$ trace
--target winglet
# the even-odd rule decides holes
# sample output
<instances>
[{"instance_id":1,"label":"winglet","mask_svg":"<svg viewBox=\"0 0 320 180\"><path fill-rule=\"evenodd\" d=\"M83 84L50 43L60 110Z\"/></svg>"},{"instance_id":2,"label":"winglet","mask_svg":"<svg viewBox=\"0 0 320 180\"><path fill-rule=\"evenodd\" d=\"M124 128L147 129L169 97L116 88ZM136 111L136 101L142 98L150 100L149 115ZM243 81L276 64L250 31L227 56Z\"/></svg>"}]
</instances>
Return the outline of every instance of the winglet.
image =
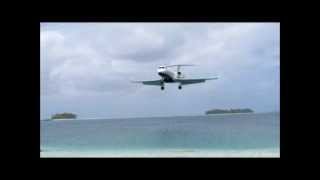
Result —
<instances>
[{"instance_id":1,"label":"winglet","mask_svg":"<svg viewBox=\"0 0 320 180\"><path fill-rule=\"evenodd\" d=\"M132 81L132 80L129 82L134 83L142 83L144 81Z\"/></svg>"},{"instance_id":2,"label":"winglet","mask_svg":"<svg viewBox=\"0 0 320 180\"><path fill-rule=\"evenodd\" d=\"M216 77L206 78L206 80L212 80L219 79L219 77L217 75Z\"/></svg>"}]
</instances>

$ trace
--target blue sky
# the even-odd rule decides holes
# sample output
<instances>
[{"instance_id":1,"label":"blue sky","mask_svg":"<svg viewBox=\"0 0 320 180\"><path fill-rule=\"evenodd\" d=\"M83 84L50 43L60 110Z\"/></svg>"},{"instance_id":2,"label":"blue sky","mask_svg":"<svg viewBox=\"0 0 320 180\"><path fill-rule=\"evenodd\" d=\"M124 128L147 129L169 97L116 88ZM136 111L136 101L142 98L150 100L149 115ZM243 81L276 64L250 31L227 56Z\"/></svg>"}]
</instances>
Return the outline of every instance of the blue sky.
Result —
<instances>
[{"instance_id":1,"label":"blue sky","mask_svg":"<svg viewBox=\"0 0 320 180\"><path fill-rule=\"evenodd\" d=\"M40 36L41 86L41 118L49 118L53 113L66 112L74 112L81 118L95 118L104 117L108 118L154 116L189 115L199 115L212 108L251 108L258 112L281 111L279 106L280 100L280 23L275 23L42 23ZM155 80L160 78L155 71L159 65L186 64L196 64L196 66L183 69L187 78L205 77L218 75L220 79L200 84L185 86L179 91L176 84L167 85L165 91L161 91L159 87L153 86L145 86L129 82L133 80Z\"/></svg>"}]
</instances>

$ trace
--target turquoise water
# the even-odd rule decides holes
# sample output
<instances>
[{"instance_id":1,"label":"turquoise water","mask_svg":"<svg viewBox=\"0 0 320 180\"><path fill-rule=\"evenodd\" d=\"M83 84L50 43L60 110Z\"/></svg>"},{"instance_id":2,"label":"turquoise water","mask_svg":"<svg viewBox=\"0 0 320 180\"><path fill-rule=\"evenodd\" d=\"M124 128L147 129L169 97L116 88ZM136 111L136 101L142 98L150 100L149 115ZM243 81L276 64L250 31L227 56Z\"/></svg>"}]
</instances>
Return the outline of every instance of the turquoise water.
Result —
<instances>
[{"instance_id":1,"label":"turquoise water","mask_svg":"<svg viewBox=\"0 0 320 180\"><path fill-rule=\"evenodd\" d=\"M280 120L279 113L263 113L259 114L234 114L203 116L171 117L115 119L85 120L49 121L41 121L41 137L40 135L42 154L40 155L44 157L51 156L71 156L75 157L88 156L95 156L99 157L110 156L133 156L138 153L138 156L190 156L238 156L279 156L280 132ZM223 152L233 152L228 154Z\"/></svg>"}]
</instances>

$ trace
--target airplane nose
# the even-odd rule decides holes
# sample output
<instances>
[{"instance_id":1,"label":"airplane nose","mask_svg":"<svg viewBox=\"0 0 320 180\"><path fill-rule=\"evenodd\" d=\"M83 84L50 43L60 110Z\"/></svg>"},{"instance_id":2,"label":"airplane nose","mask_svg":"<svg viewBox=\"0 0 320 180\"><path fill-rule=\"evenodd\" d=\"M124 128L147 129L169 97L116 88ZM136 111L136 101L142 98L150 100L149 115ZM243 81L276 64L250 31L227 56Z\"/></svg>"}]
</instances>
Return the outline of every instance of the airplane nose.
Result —
<instances>
[{"instance_id":1,"label":"airplane nose","mask_svg":"<svg viewBox=\"0 0 320 180\"><path fill-rule=\"evenodd\" d=\"M157 70L158 74L159 72L163 72L165 70L161 69L159 69Z\"/></svg>"}]
</instances>

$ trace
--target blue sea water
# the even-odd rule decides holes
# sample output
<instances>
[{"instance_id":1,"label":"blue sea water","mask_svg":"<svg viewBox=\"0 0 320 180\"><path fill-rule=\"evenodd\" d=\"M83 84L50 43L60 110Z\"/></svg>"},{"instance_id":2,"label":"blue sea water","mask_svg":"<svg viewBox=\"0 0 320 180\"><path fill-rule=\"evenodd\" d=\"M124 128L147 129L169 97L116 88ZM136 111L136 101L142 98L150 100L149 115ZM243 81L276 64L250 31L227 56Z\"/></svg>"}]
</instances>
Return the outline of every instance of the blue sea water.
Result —
<instances>
[{"instance_id":1,"label":"blue sea water","mask_svg":"<svg viewBox=\"0 0 320 180\"><path fill-rule=\"evenodd\" d=\"M145 118L80 120L50 121L41 121L41 133L40 137L42 150L41 157L131 157L137 156L148 157L200 157L204 156L208 157L249 157L264 156L279 157L280 131L280 117L278 112L270 113L233 114L202 116L159 117Z\"/></svg>"}]
</instances>

